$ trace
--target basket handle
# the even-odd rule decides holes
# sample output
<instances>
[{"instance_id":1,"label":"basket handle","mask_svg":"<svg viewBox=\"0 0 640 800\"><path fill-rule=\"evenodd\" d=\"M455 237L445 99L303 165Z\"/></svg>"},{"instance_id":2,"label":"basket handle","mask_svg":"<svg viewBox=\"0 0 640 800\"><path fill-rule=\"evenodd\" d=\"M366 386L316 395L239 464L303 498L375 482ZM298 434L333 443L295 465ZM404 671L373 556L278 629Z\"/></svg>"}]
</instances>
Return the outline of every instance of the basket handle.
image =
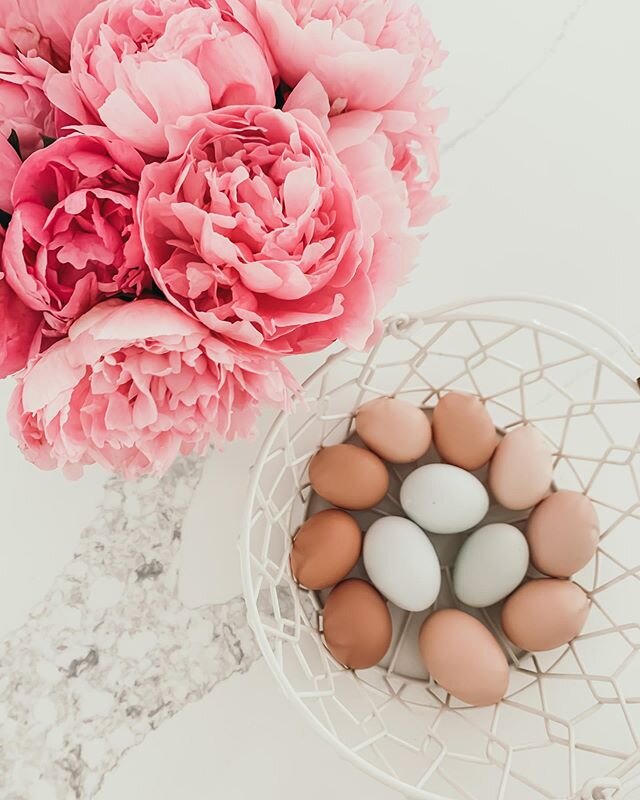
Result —
<instances>
[{"instance_id":1,"label":"basket handle","mask_svg":"<svg viewBox=\"0 0 640 800\"><path fill-rule=\"evenodd\" d=\"M514 293L512 294L482 296L454 302L450 304L438 307L427 312L416 316L427 319L432 317L445 316L450 313L472 306L485 305L499 303L525 303L554 308L563 311L588 322L605 333L620 346L635 365L640 367L640 355L626 337L614 326L602 318L581 306L553 298L523 293Z\"/></svg>"},{"instance_id":2,"label":"basket handle","mask_svg":"<svg viewBox=\"0 0 640 800\"><path fill-rule=\"evenodd\" d=\"M584 787L579 800L633 800L631 793L640 788L640 775L639 775L625 782L617 778L611 777L596 779L589 781Z\"/></svg>"}]
</instances>

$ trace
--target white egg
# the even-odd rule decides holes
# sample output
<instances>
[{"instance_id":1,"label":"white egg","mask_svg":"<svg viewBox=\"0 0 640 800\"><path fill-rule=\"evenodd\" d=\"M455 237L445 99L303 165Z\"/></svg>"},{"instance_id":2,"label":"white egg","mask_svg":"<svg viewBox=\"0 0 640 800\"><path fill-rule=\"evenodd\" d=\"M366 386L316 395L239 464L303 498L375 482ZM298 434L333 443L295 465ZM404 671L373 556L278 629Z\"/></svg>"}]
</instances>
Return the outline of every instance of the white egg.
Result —
<instances>
[{"instance_id":1,"label":"white egg","mask_svg":"<svg viewBox=\"0 0 640 800\"><path fill-rule=\"evenodd\" d=\"M514 526L502 522L481 527L466 540L459 551L454 567L453 576L454 591L459 600L468 606L480 608L490 606L504 598L516 589L525 577L529 562L529 549L525 536Z\"/></svg>"},{"instance_id":2,"label":"white egg","mask_svg":"<svg viewBox=\"0 0 640 800\"><path fill-rule=\"evenodd\" d=\"M429 532L441 534L452 534L468 530L478 524L485 516L489 507L489 496L483 484L472 474L460 468L445 464L428 464L417 469L406 478L401 487L400 500L403 509L414 522Z\"/></svg>"},{"instance_id":3,"label":"white egg","mask_svg":"<svg viewBox=\"0 0 640 800\"><path fill-rule=\"evenodd\" d=\"M440 565L433 546L424 532L412 522L403 517L383 517L372 524L364 537L363 556L365 568L371 581L384 596L400 608L415 612L427 609L434 603L439 593L441 581Z\"/></svg>"}]
</instances>

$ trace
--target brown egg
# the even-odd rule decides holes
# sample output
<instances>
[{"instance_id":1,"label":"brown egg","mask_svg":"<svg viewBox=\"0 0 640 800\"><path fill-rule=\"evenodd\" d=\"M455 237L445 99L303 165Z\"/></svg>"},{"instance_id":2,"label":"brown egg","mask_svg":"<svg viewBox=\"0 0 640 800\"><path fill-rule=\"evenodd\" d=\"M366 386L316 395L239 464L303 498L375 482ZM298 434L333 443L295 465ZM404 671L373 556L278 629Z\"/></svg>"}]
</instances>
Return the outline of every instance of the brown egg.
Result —
<instances>
[{"instance_id":1,"label":"brown egg","mask_svg":"<svg viewBox=\"0 0 640 800\"><path fill-rule=\"evenodd\" d=\"M530 549L531 562L540 571L553 577L566 578L583 568L595 556L600 534L598 518L592 502L583 494L571 491L561 490L551 495L536 507L529 519L526 534Z\"/></svg>"},{"instance_id":2,"label":"brown egg","mask_svg":"<svg viewBox=\"0 0 640 800\"><path fill-rule=\"evenodd\" d=\"M362 549L363 535L356 521L346 512L334 509L322 510L308 519L301 527L294 538L290 557L293 575L300 584L309 589L318 590L331 587L343 579L357 563Z\"/></svg>"},{"instance_id":3,"label":"brown egg","mask_svg":"<svg viewBox=\"0 0 640 800\"><path fill-rule=\"evenodd\" d=\"M407 402L395 398L381 397L364 404L358 411L355 419L356 431L364 443L382 458L392 463L403 464L419 460L427 451L431 443L431 423L423 410Z\"/></svg>"},{"instance_id":4,"label":"brown egg","mask_svg":"<svg viewBox=\"0 0 640 800\"><path fill-rule=\"evenodd\" d=\"M530 424L515 429L506 434L499 444L491 462L489 473L489 486L498 503L509 510L522 510L532 507L542 500L549 491L553 475L553 458L552 449L540 432Z\"/></svg>"},{"instance_id":5,"label":"brown egg","mask_svg":"<svg viewBox=\"0 0 640 800\"><path fill-rule=\"evenodd\" d=\"M337 661L352 669L366 669L379 663L384 656L391 642L392 628L391 616L385 600L375 588L365 581L357 579L349 579L337 585L330 593L325 605L323 615L323 632L326 646Z\"/></svg>"},{"instance_id":6,"label":"brown egg","mask_svg":"<svg viewBox=\"0 0 640 800\"><path fill-rule=\"evenodd\" d=\"M474 706L492 705L500 701L507 692L509 680L509 667L506 657L493 635L479 620L457 609L444 609L435 612L424 621L419 634L419 646L422 659L431 676L441 687L460 700Z\"/></svg>"},{"instance_id":7,"label":"brown egg","mask_svg":"<svg viewBox=\"0 0 640 800\"><path fill-rule=\"evenodd\" d=\"M461 393L451 392L443 397L435 407L432 423L435 447L444 461L467 470L476 470L486 464L493 454L498 444L498 438L494 424L484 405L478 397Z\"/></svg>"},{"instance_id":8,"label":"brown egg","mask_svg":"<svg viewBox=\"0 0 640 800\"><path fill-rule=\"evenodd\" d=\"M316 493L334 505L347 509L362 510L372 508L385 497L389 484L389 475L383 462L374 454L367 450L348 444L341 444L320 449L312 459L309 468L310 483Z\"/></svg>"},{"instance_id":9,"label":"brown egg","mask_svg":"<svg viewBox=\"0 0 640 800\"><path fill-rule=\"evenodd\" d=\"M590 604L586 593L578 586L570 581L549 578L529 581L518 589L506 600L501 613L501 621L504 632L511 642L518 647L531 652L551 650L568 643L580 633L587 619Z\"/></svg>"}]
</instances>

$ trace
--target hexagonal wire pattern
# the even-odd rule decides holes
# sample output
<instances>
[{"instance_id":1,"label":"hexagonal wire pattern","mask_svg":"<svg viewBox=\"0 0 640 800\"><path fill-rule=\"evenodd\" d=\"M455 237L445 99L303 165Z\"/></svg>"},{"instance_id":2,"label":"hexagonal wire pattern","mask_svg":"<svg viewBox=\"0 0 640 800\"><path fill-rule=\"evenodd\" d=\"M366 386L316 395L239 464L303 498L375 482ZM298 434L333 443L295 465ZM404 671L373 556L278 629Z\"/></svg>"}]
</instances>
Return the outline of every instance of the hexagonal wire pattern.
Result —
<instances>
[{"instance_id":1,"label":"hexagonal wire pattern","mask_svg":"<svg viewBox=\"0 0 640 800\"><path fill-rule=\"evenodd\" d=\"M640 360L620 334L582 309L534 297L486 298L428 313L391 318L379 343L368 353L341 352L333 356L304 383L304 402L277 419L266 440L254 472L241 545L244 587L249 618L268 663L283 688L320 732L351 760L408 797L424 800L524 800L629 797L640 777L640 394L636 379ZM383 667L353 673L336 662L324 646L321 631L322 598L299 588L291 576L288 557L292 536L306 516L311 495L306 468L318 447L343 441L353 432L353 412L362 403L377 396L396 395L428 409L448 390L470 391L483 399L499 430L507 431L526 422L535 425L554 447L556 487L585 492L595 503L603 531L596 558L575 579L591 596L592 608L584 632L569 645L549 653L517 655L504 640L492 614L483 612L485 621L498 635L512 663L510 687L506 699L492 708L470 708L451 697L427 677L403 666L403 649L416 649L417 622L408 612L395 612L393 652ZM450 570L445 566L443 584L450 583Z\"/></svg>"}]
</instances>

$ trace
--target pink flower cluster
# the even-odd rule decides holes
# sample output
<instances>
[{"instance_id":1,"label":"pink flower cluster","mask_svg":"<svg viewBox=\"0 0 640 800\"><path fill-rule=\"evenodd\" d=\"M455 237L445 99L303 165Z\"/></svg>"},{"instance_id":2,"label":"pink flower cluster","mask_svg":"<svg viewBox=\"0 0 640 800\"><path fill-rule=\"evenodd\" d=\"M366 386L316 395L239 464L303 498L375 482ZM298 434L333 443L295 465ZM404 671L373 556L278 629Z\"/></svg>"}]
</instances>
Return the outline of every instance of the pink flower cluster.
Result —
<instances>
[{"instance_id":1,"label":"pink flower cluster","mask_svg":"<svg viewBox=\"0 0 640 800\"><path fill-rule=\"evenodd\" d=\"M27 458L43 468L62 468L72 476L94 462L130 477L165 471L178 454L202 453L207 446L250 435L262 404L286 406L297 385L282 363L282 356L319 350L337 341L362 349L376 336L379 312L413 267L424 225L443 204L432 192L439 175L437 129L444 114L434 106L428 77L445 55L413 0L5 0L0 5L0 377L15 374L18 382L9 408L9 425Z\"/></svg>"}]
</instances>

